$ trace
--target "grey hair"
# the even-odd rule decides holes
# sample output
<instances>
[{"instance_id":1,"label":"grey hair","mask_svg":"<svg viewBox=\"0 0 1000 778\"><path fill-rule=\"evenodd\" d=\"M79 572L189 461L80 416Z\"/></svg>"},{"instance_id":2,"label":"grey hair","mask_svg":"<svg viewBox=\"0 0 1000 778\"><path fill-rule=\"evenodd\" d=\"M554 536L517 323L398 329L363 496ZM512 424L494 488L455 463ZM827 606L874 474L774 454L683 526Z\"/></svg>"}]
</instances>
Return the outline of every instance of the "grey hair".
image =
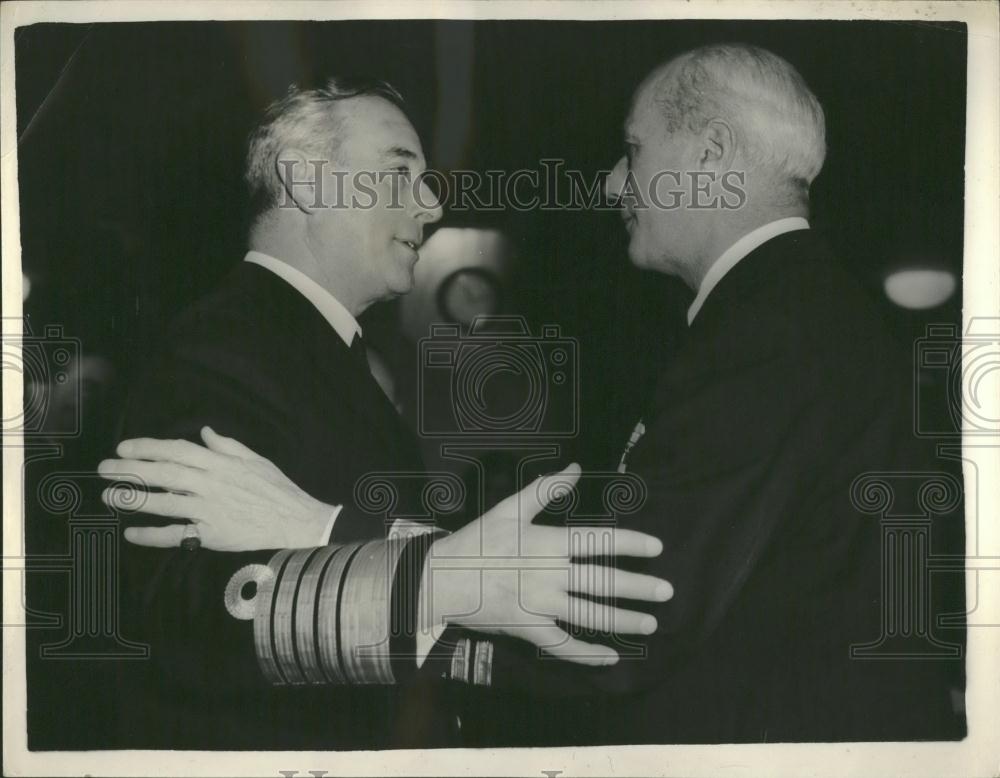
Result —
<instances>
[{"instance_id":1,"label":"grey hair","mask_svg":"<svg viewBox=\"0 0 1000 778\"><path fill-rule=\"evenodd\" d=\"M329 78L322 87L301 90L296 84L291 85L286 94L268 107L262 120L249 136L244 177L249 188L251 215L255 219L280 202L282 184L276 170L278 157L282 150L291 147L320 155L335 156L339 145L338 131L343 120L338 120L331 109L335 103L350 98L364 96L380 97L405 110L404 101L399 92L387 82L371 79L360 79L341 76Z\"/></svg>"},{"instance_id":2,"label":"grey hair","mask_svg":"<svg viewBox=\"0 0 1000 778\"><path fill-rule=\"evenodd\" d=\"M747 162L759 171L770 175L777 185L786 187L795 200L807 203L809 187L821 170L826 154L825 116L821 105L797 70L787 61L770 51L748 44L717 44L701 47L684 53L666 63L660 71L669 69L670 77L661 79L656 90L656 99L663 111L668 132L674 132L685 123L692 132L701 131L713 117L726 120L736 133L736 143Z\"/></svg>"}]
</instances>

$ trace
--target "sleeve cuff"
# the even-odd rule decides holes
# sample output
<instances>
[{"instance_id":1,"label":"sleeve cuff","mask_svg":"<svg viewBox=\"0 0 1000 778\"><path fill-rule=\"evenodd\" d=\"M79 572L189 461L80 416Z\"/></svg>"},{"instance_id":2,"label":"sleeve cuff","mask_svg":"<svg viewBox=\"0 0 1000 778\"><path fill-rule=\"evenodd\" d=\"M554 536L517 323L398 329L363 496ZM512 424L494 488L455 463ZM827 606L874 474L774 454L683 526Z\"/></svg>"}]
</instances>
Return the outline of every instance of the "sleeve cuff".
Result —
<instances>
[{"instance_id":1,"label":"sleeve cuff","mask_svg":"<svg viewBox=\"0 0 1000 778\"><path fill-rule=\"evenodd\" d=\"M441 530L400 533L385 540L328 545L312 549L278 551L260 576L252 607L255 653L263 676L272 685L373 684L400 684L420 672L475 685L492 685L493 642L460 635L449 629L437 641L429 632L423 638L420 621L423 571L431 546L442 534Z\"/></svg>"},{"instance_id":2,"label":"sleeve cuff","mask_svg":"<svg viewBox=\"0 0 1000 778\"><path fill-rule=\"evenodd\" d=\"M416 672L417 609L421 574L429 548L439 533L423 532L415 535L403 534L384 540L329 545L311 549L278 551L267 564L271 574L262 578L253 602L254 644L259 666L265 679L274 685L331 684L395 684Z\"/></svg>"}]
</instances>

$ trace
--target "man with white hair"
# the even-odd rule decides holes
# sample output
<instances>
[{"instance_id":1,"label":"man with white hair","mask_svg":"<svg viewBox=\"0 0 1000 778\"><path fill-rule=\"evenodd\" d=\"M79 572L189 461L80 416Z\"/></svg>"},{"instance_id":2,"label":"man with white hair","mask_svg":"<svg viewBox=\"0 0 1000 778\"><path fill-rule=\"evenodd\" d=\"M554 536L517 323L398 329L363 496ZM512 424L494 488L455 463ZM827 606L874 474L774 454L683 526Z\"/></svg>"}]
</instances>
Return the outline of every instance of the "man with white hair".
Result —
<instances>
[{"instance_id":1,"label":"man with white hair","mask_svg":"<svg viewBox=\"0 0 1000 778\"><path fill-rule=\"evenodd\" d=\"M822 167L826 151L823 109L794 68L776 55L756 47L719 45L685 53L653 71L637 89L625 128L625 154L618 162L605 186L610 194L623 196L625 224L630 236L629 256L638 267L680 277L696 294L688 319L693 319L716 282L755 245L784 232L807 227L810 185ZM727 175L735 175L743 195L736 208L719 194ZM664 187L673 185L674 199L663 197Z\"/></svg>"},{"instance_id":2,"label":"man with white hair","mask_svg":"<svg viewBox=\"0 0 1000 778\"><path fill-rule=\"evenodd\" d=\"M721 43L685 52L654 69L636 90L624 128L625 152L606 181L607 194L620 201L633 265L681 279L693 292L686 323L649 404L617 458L619 470L639 476L649 491L642 510L621 523L662 539L664 553L629 568L670 578L677 594L652 610L659 627L612 668L576 668L535 661L531 646L496 639L492 679L496 690L511 689L497 705L481 692L466 728L473 741L488 745L954 739L964 735L964 716L953 711L944 650L932 658L896 657L870 649L893 628L881 621L882 581L894 572L882 555L880 519L861 512L851 489L862 475L938 471L917 444L911 426L910 377L867 295L808 223L810 186L822 168L826 150L823 108L793 66L773 53L751 45Z\"/></svg>"},{"instance_id":3,"label":"man with white hair","mask_svg":"<svg viewBox=\"0 0 1000 778\"><path fill-rule=\"evenodd\" d=\"M625 153L607 180L607 193L620 199L634 265L680 278L693 292L687 323L647 408L619 459L619 469L639 476L649 489L645 506L626 525L661 538L665 553L632 569L669 576L677 595L654 609L658 631L641 642L643 657L601 670L554 668L552 673L527 673L529 651L510 643L496 647L494 685L526 683L532 696L504 711L489 712L483 742L523 742L547 715L561 724L541 737L546 743L658 743L944 739L962 736L965 721L952 713L945 662L854 658L851 649L878 641L887 627L881 622L882 576L891 574L882 555L879 519L861 512L852 499L854 480L869 472L920 473L935 469L915 443L909 399L912 380L865 292L809 226L809 190L826 156L824 114L817 99L791 64L761 47L710 45L681 54L657 68L638 86L624 128ZM565 706L567 690L576 690L585 675L595 692ZM536 718L527 713L543 688L555 701ZM741 197L732 198L732 180L741 181Z\"/></svg>"},{"instance_id":4,"label":"man with white hair","mask_svg":"<svg viewBox=\"0 0 1000 778\"><path fill-rule=\"evenodd\" d=\"M681 278L693 292L687 328L659 380L654 398L617 458L619 471L637 475L648 489L644 507L621 524L662 539L663 554L628 565L635 572L669 578L677 594L654 608L656 632L615 646L623 658L612 667L583 667L543 660L532 643L496 638L489 676L493 691L482 695L466 720L465 735L476 745L526 745L947 739L962 737L965 719L952 713L944 661L869 660L851 649L877 644L884 631L880 607L884 569L879 520L860 511L851 489L863 474L924 473L931 468L914 441L909 403L910 379L865 292L809 226L809 191L825 156L824 113L796 69L775 54L750 45L709 45L680 55L654 70L637 89L625 127L625 153L607 180L608 193L620 199L634 265Z\"/></svg>"}]
</instances>

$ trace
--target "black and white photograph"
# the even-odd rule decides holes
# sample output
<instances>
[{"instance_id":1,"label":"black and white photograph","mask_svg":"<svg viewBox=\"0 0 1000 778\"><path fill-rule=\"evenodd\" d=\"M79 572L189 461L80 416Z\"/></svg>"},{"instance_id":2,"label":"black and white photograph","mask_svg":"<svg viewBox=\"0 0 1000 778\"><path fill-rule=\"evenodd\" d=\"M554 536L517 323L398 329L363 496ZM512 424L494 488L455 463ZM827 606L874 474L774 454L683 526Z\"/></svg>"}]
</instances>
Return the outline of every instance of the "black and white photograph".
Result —
<instances>
[{"instance_id":1,"label":"black and white photograph","mask_svg":"<svg viewBox=\"0 0 1000 778\"><path fill-rule=\"evenodd\" d=\"M803 3L3 3L2 10L4 610L4 775L996 775L1000 764L1000 544L996 478L1000 462L1000 268L997 2Z\"/></svg>"}]
</instances>

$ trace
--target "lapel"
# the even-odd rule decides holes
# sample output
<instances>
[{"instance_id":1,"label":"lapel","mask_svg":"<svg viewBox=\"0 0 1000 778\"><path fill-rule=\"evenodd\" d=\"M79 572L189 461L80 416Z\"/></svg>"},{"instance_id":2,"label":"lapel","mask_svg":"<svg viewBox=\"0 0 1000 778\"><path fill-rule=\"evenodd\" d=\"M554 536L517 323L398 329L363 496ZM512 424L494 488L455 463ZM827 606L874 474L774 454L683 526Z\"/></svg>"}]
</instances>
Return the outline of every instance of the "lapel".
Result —
<instances>
[{"instance_id":1,"label":"lapel","mask_svg":"<svg viewBox=\"0 0 1000 778\"><path fill-rule=\"evenodd\" d=\"M338 390L329 396L335 397L338 405L342 397L349 405L349 409L334 407L331 412L350 412L359 415L359 425L373 438L363 443L369 448L380 448L388 454L386 465L392 464L392 469L398 469L401 463L409 463L413 442L412 434L367 367L351 353L349 348L327 324L322 337L316 337L315 365L318 379Z\"/></svg>"},{"instance_id":2,"label":"lapel","mask_svg":"<svg viewBox=\"0 0 1000 778\"><path fill-rule=\"evenodd\" d=\"M807 255L811 253L816 240L812 230L795 230L777 236L760 245L737 263L718 283L706 299L701 309L688 329L689 338L695 341L711 331L715 337L717 327L724 329L730 312L741 306L754 304L759 289L764 285L783 283L785 272L782 267L785 262L796 258L791 255Z\"/></svg>"},{"instance_id":3,"label":"lapel","mask_svg":"<svg viewBox=\"0 0 1000 778\"><path fill-rule=\"evenodd\" d=\"M678 343L660 376L650 404L646 409L642 419L648 427L678 405L678 397L697 398L707 382L719 380L718 364L728 365L734 352L743 355L767 351L769 345L756 336L752 327L748 329L747 322L760 323L777 312L769 300L774 289L786 285L790 263L800 263L815 251L819 238L810 230L796 230L776 236L755 249L738 262L718 283L709 295L691 325L681 333Z\"/></svg>"},{"instance_id":4,"label":"lapel","mask_svg":"<svg viewBox=\"0 0 1000 778\"><path fill-rule=\"evenodd\" d=\"M255 289L253 297L261 302L261 314L274 324L274 332L281 340L283 348L301 350L305 374L297 378L318 384L317 394L323 398L323 408L303 408L301 412L312 414L320 411L325 415L355 414L360 418L357 427L365 429L371 436L368 440L356 441L369 449L381 447L387 454L386 465L412 467L413 452L417 450L414 437L365 365L352 354L349 347L315 307L289 284L266 269L252 263L243 262L236 270L242 281ZM315 418L315 423L322 424L322 418Z\"/></svg>"}]
</instances>

